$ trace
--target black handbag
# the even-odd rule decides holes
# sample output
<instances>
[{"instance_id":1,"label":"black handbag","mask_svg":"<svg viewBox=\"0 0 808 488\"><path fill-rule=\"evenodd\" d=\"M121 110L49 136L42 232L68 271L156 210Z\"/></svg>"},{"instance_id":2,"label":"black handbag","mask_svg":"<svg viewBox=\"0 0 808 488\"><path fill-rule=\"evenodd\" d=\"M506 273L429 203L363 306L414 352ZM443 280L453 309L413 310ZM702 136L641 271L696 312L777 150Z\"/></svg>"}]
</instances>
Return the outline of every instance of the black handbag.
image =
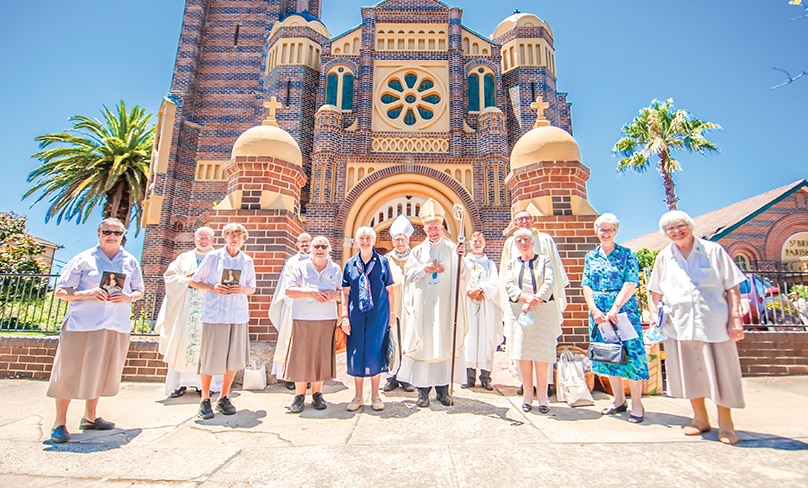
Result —
<instances>
[{"instance_id":1,"label":"black handbag","mask_svg":"<svg viewBox=\"0 0 808 488\"><path fill-rule=\"evenodd\" d=\"M618 339L617 343L594 342L594 328L591 333L588 353L590 360L606 363L615 364L626 364L628 360L627 348L619 336L618 330L614 324L611 324Z\"/></svg>"}]
</instances>

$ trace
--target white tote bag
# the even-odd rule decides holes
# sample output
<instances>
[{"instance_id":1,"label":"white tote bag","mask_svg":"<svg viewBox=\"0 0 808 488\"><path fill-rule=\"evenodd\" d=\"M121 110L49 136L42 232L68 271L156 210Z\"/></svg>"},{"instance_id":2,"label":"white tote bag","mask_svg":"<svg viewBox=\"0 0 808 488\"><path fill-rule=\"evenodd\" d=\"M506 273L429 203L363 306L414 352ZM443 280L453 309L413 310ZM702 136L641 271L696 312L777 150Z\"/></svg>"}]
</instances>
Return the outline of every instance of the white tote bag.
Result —
<instances>
[{"instance_id":1,"label":"white tote bag","mask_svg":"<svg viewBox=\"0 0 808 488\"><path fill-rule=\"evenodd\" d=\"M573 407L594 405L594 400L587 386L584 374L582 363L574 360L572 351L563 351L559 359L558 368L558 379L557 391L562 392L564 399L569 406Z\"/></svg>"},{"instance_id":2,"label":"white tote bag","mask_svg":"<svg viewBox=\"0 0 808 488\"><path fill-rule=\"evenodd\" d=\"M266 371L266 366L257 362L254 358L249 365L244 370L242 386L243 390L264 390L267 384Z\"/></svg>"}]
</instances>

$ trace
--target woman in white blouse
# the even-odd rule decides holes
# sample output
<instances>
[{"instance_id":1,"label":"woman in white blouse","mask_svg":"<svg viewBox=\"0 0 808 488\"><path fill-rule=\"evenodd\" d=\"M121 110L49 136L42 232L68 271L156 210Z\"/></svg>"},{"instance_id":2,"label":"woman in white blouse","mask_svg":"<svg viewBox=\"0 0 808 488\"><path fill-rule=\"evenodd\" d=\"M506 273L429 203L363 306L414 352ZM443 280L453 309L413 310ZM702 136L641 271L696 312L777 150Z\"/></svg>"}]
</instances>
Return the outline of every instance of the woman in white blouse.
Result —
<instances>
[{"instance_id":1,"label":"woman in white blouse","mask_svg":"<svg viewBox=\"0 0 808 488\"><path fill-rule=\"evenodd\" d=\"M660 230L673 242L658 253L648 287L651 292L651 320L656 321L657 309L663 300L671 308L662 328L669 338L664 344L669 394L675 397L690 399L694 414L692 422L683 429L685 435L699 435L711 429L705 402L707 396L718 406L719 440L726 444L738 443L730 408L744 408L741 380L741 370L736 342L743 338L744 332L740 309L739 284L746 278L725 250L717 243L697 238L693 234L694 222L685 212L674 210L664 214L659 221Z\"/></svg>"},{"instance_id":2,"label":"woman in white blouse","mask_svg":"<svg viewBox=\"0 0 808 488\"><path fill-rule=\"evenodd\" d=\"M296 268L286 290L286 295L293 299L291 337L284 366L282 377L295 383L295 397L289 409L293 414L303 411L307 384L311 382L312 406L319 411L328 407L322 396L323 381L336 378L336 361L334 345L334 334L338 318L337 303L341 297L342 269L328 257L332 247L325 236L317 236L311 242L311 258L302 262Z\"/></svg>"}]
</instances>

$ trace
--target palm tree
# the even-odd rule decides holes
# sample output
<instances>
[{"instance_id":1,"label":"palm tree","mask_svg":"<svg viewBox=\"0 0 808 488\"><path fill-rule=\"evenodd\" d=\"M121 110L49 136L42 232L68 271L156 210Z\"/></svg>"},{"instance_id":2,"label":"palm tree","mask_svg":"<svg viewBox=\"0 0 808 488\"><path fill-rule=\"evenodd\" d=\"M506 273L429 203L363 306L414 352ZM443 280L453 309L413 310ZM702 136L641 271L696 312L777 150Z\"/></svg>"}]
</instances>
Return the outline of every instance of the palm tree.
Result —
<instances>
[{"instance_id":1,"label":"palm tree","mask_svg":"<svg viewBox=\"0 0 808 488\"><path fill-rule=\"evenodd\" d=\"M672 151L681 149L702 154L706 152L718 152L717 146L705 138L706 132L713 129L721 129L720 125L692 117L688 111L680 109L674 111L672 98L663 103L653 99L650 106L641 109L638 116L622 128L623 137L613 146L612 151L621 157L617 168L620 173L630 170L641 173L649 169L649 156L656 155L659 159L658 170L663 180L668 208L672 211L678 207L674 189L673 172L681 170L681 164L670 155Z\"/></svg>"},{"instance_id":2,"label":"palm tree","mask_svg":"<svg viewBox=\"0 0 808 488\"><path fill-rule=\"evenodd\" d=\"M45 218L46 222L55 216L58 223L75 219L77 223L85 222L95 207L101 203L103 217L117 217L127 225L133 220L139 223L142 211L142 203L145 195L154 136L154 126L149 127L151 115L137 105L128 112L122 99L116 107L116 114L104 105L102 111L103 121L82 116L74 116L69 119L73 124L73 129L65 132L38 136L35 140L39 142L40 151L32 156L43 163L28 174L27 181L36 183L22 196L26 198L41 191L34 204L49 196L50 205Z\"/></svg>"}]
</instances>

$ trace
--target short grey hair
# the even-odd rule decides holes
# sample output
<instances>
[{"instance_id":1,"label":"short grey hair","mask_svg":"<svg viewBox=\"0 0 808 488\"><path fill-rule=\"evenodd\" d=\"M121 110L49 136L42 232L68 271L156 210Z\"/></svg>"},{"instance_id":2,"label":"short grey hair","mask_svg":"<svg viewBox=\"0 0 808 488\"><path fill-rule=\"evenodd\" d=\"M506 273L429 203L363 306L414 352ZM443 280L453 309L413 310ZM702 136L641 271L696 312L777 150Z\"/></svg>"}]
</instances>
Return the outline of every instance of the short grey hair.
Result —
<instances>
[{"instance_id":1,"label":"short grey hair","mask_svg":"<svg viewBox=\"0 0 808 488\"><path fill-rule=\"evenodd\" d=\"M207 226L204 226L197 228L194 234L195 238L199 237L199 235L204 234L202 233L209 234L212 238L215 234L215 233L213 229Z\"/></svg>"},{"instance_id":2,"label":"short grey hair","mask_svg":"<svg viewBox=\"0 0 808 488\"><path fill-rule=\"evenodd\" d=\"M520 228L515 231L513 235L515 240L517 237L524 236L528 237L533 238L533 233L531 229L524 228Z\"/></svg>"},{"instance_id":3,"label":"short grey hair","mask_svg":"<svg viewBox=\"0 0 808 488\"><path fill-rule=\"evenodd\" d=\"M671 210L662 215L659 221L659 228L662 233L667 236L665 228L677 222L683 222L688 226L691 231L693 231L695 227L695 222L686 212L679 210Z\"/></svg>"},{"instance_id":4,"label":"short grey hair","mask_svg":"<svg viewBox=\"0 0 808 488\"><path fill-rule=\"evenodd\" d=\"M244 237L245 240L247 240L249 236L247 229L243 225L239 223L228 223L222 230L222 236L226 238L229 235L235 233L241 233Z\"/></svg>"},{"instance_id":5,"label":"short grey hair","mask_svg":"<svg viewBox=\"0 0 808 488\"><path fill-rule=\"evenodd\" d=\"M123 222L119 219L114 217L109 217L104 219L100 222L98 226L97 231L101 231L101 228L104 224L109 225L119 226L125 233L126 227Z\"/></svg>"},{"instance_id":6,"label":"short grey hair","mask_svg":"<svg viewBox=\"0 0 808 488\"><path fill-rule=\"evenodd\" d=\"M355 240L358 240L360 236L366 235L371 237L374 244L377 238L377 235L375 231L372 227L367 226L363 226L358 228L355 235Z\"/></svg>"},{"instance_id":7,"label":"short grey hair","mask_svg":"<svg viewBox=\"0 0 808 488\"><path fill-rule=\"evenodd\" d=\"M611 225L614 226L615 233L619 230L620 222L618 218L612 213L602 213L594 222L594 228L596 232L603 224Z\"/></svg>"}]
</instances>

